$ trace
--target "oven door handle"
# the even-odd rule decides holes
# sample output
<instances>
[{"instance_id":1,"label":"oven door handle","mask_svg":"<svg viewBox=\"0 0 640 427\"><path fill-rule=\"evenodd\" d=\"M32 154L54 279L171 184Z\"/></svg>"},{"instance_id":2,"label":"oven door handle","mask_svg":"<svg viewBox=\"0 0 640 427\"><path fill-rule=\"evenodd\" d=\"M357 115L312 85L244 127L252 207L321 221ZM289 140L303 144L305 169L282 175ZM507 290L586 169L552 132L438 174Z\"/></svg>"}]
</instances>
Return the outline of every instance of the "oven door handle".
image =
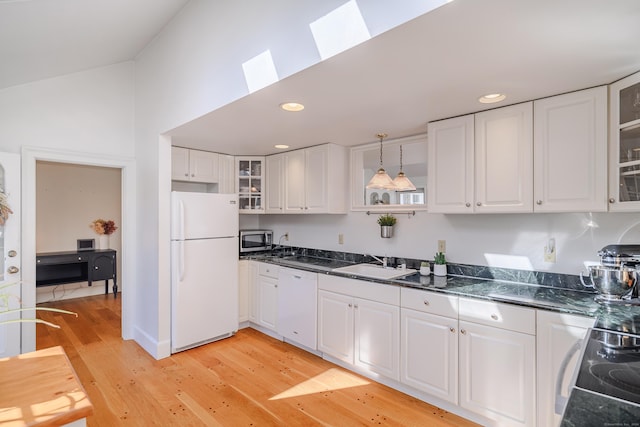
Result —
<instances>
[{"instance_id":1,"label":"oven door handle","mask_svg":"<svg viewBox=\"0 0 640 427\"><path fill-rule=\"evenodd\" d=\"M572 346L567 353L561 363L556 381L555 388L555 414L562 415L564 411L567 404L568 398L562 395L562 387L563 379L565 375L569 362L574 355L579 351L582 346L583 340L577 340Z\"/></svg>"}]
</instances>

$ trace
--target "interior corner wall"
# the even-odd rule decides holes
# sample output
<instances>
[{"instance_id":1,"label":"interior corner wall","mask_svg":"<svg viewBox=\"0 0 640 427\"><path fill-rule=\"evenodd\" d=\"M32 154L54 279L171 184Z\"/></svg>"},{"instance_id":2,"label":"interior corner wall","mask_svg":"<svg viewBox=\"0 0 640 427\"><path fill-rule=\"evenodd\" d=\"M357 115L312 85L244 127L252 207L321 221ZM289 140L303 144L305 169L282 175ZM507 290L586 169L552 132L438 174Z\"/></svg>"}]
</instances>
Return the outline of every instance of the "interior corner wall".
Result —
<instances>
[{"instance_id":1,"label":"interior corner wall","mask_svg":"<svg viewBox=\"0 0 640 427\"><path fill-rule=\"evenodd\" d=\"M320 57L308 25L344 4L347 0L328 0L320 2L301 2L294 0L219 2L192 0L136 58L135 76L135 147L137 164L139 200L137 238L139 243L136 306L138 319L136 340L156 358L168 356L169 324L162 320L170 318L169 264L160 261L169 257L169 219L160 213L168 211L168 195L170 191L170 163L166 162L166 148L160 136L170 130L247 95L248 90L242 69L243 63L266 50L271 51L279 77L284 78L319 62ZM372 37L428 11L435 1L408 0L400 5L389 5L374 1L357 1Z\"/></svg>"},{"instance_id":2,"label":"interior corner wall","mask_svg":"<svg viewBox=\"0 0 640 427\"><path fill-rule=\"evenodd\" d=\"M77 250L77 239L95 239L97 249L106 249L99 246L99 237L88 225L97 219L113 220L119 229L109 237L109 248L117 251L117 265L121 265L120 257L121 253L121 169L113 168L38 161L36 167L36 253ZM42 287L37 289L37 303L100 294L104 293L104 281L99 281L89 287L87 282ZM118 270L118 283L122 285L120 270Z\"/></svg>"}]
</instances>

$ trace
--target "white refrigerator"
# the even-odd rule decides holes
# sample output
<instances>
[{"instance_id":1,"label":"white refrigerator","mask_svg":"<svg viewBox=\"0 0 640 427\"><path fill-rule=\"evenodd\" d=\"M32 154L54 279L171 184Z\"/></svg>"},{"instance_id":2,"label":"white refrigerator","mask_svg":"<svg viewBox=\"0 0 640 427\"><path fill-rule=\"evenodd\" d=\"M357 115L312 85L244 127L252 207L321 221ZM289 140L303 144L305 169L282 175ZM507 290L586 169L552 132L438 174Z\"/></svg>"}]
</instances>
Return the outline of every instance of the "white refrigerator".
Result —
<instances>
[{"instance_id":1,"label":"white refrigerator","mask_svg":"<svg viewBox=\"0 0 640 427\"><path fill-rule=\"evenodd\" d=\"M171 351L175 353L207 343L232 336L238 330L238 207L236 194L193 193L173 191L171 197Z\"/></svg>"}]
</instances>

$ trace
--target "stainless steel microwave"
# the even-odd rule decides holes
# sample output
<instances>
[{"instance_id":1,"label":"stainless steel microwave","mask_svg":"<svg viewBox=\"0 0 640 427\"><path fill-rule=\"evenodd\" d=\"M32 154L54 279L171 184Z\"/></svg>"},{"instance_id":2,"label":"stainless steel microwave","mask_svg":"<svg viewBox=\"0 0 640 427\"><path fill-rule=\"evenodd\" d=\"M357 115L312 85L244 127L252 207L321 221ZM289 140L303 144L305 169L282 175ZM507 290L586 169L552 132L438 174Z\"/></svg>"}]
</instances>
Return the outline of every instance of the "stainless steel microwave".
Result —
<instances>
[{"instance_id":1,"label":"stainless steel microwave","mask_svg":"<svg viewBox=\"0 0 640 427\"><path fill-rule=\"evenodd\" d=\"M252 230L240 230L239 244L240 246L240 253L244 253L262 251L271 250L273 245L273 230L266 230L254 229Z\"/></svg>"}]
</instances>

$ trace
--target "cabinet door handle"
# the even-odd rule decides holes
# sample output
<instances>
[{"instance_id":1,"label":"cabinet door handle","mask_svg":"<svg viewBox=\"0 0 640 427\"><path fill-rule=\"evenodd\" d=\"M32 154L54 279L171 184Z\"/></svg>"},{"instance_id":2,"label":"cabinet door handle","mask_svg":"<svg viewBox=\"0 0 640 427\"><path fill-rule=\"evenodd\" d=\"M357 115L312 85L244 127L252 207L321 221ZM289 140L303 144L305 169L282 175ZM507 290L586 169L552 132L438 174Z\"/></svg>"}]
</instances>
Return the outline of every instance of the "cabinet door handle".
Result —
<instances>
[{"instance_id":1,"label":"cabinet door handle","mask_svg":"<svg viewBox=\"0 0 640 427\"><path fill-rule=\"evenodd\" d=\"M537 200L536 203L537 205L541 205L542 204L542 200Z\"/></svg>"},{"instance_id":2,"label":"cabinet door handle","mask_svg":"<svg viewBox=\"0 0 640 427\"><path fill-rule=\"evenodd\" d=\"M451 327L449 328L451 333L455 333L456 329L455 331L455 328Z\"/></svg>"},{"instance_id":3,"label":"cabinet door handle","mask_svg":"<svg viewBox=\"0 0 640 427\"><path fill-rule=\"evenodd\" d=\"M351 302L350 304L349 302L348 307L351 308L352 306Z\"/></svg>"},{"instance_id":4,"label":"cabinet door handle","mask_svg":"<svg viewBox=\"0 0 640 427\"><path fill-rule=\"evenodd\" d=\"M7 270L8 273L11 274L15 274L19 272L19 268L15 266L9 266Z\"/></svg>"},{"instance_id":5,"label":"cabinet door handle","mask_svg":"<svg viewBox=\"0 0 640 427\"><path fill-rule=\"evenodd\" d=\"M610 198L609 201L609 203L613 204L614 202L615 204L615 199L614 198Z\"/></svg>"},{"instance_id":6,"label":"cabinet door handle","mask_svg":"<svg viewBox=\"0 0 640 427\"><path fill-rule=\"evenodd\" d=\"M424 302L423 302L425 306L429 306L430 304L428 300L424 300Z\"/></svg>"},{"instance_id":7,"label":"cabinet door handle","mask_svg":"<svg viewBox=\"0 0 640 427\"><path fill-rule=\"evenodd\" d=\"M297 275L292 276L296 279L302 279L302 277L298 275Z\"/></svg>"},{"instance_id":8,"label":"cabinet door handle","mask_svg":"<svg viewBox=\"0 0 640 427\"><path fill-rule=\"evenodd\" d=\"M497 321L499 319L498 315L495 314L491 314L491 317L492 319Z\"/></svg>"},{"instance_id":9,"label":"cabinet door handle","mask_svg":"<svg viewBox=\"0 0 640 427\"><path fill-rule=\"evenodd\" d=\"M187 177L189 176L188 173L185 173L184 176Z\"/></svg>"},{"instance_id":10,"label":"cabinet door handle","mask_svg":"<svg viewBox=\"0 0 640 427\"><path fill-rule=\"evenodd\" d=\"M467 332L465 331L467 330L461 329L460 332L461 334L466 335Z\"/></svg>"},{"instance_id":11,"label":"cabinet door handle","mask_svg":"<svg viewBox=\"0 0 640 427\"><path fill-rule=\"evenodd\" d=\"M471 205L471 204L467 202L465 205L466 207L470 207Z\"/></svg>"},{"instance_id":12,"label":"cabinet door handle","mask_svg":"<svg viewBox=\"0 0 640 427\"><path fill-rule=\"evenodd\" d=\"M358 307L358 305L356 304L354 304L354 308L357 309Z\"/></svg>"},{"instance_id":13,"label":"cabinet door handle","mask_svg":"<svg viewBox=\"0 0 640 427\"><path fill-rule=\"evenodd\" d=\"M94 269L97 270L100 268L98 266L94 266Z\"/></svg>"},{"instance_id":14,"label":"cabinet door handle","mask_svg":"<svg viewBox=\"0 0 640 427\"><path fill-rule=\"evenodd\" d=\"M480 207L481 205L482 207L482 203L481 202L477 202L476 205Z\"/></svg>"}]
</instances>

